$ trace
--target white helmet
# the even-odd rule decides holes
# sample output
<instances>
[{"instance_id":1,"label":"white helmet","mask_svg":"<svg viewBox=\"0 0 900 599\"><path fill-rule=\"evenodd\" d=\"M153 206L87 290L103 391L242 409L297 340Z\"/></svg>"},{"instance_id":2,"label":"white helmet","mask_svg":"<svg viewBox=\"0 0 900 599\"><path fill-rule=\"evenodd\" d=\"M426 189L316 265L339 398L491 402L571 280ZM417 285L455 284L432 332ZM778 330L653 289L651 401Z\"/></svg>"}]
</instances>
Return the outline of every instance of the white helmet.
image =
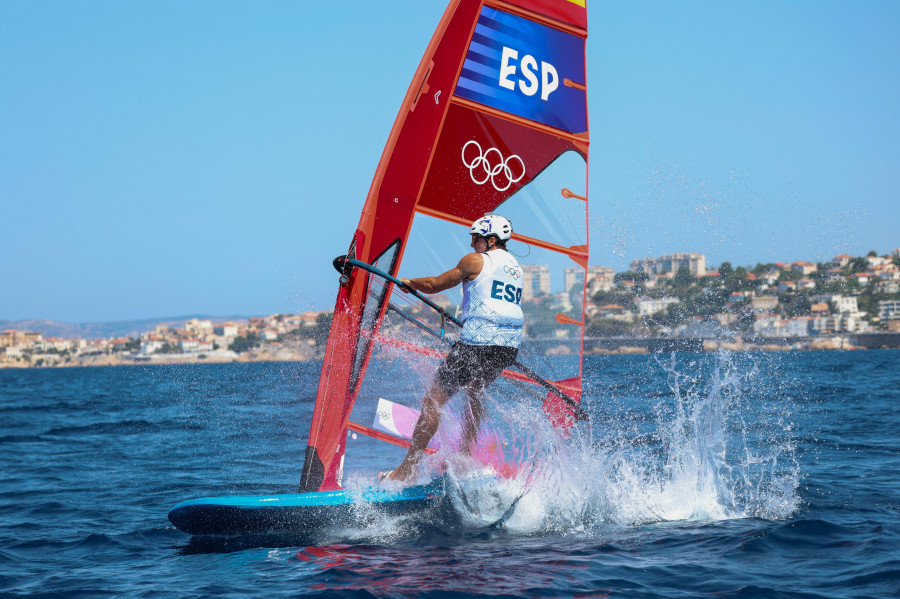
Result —
<instances>
[{"instance_id":1,"label":"white helmet","mask_svg":"<svg viewBox=\"0 0 900 599\"><path fill-rule=\"evenodd\" d=\"M493 235L497 237L501 241L506 241L510 239L512 232L511 222L504 217L496 214L488 213L473 223L471 229L471 234L486 237Z\"/></svg>"}]
</instances>

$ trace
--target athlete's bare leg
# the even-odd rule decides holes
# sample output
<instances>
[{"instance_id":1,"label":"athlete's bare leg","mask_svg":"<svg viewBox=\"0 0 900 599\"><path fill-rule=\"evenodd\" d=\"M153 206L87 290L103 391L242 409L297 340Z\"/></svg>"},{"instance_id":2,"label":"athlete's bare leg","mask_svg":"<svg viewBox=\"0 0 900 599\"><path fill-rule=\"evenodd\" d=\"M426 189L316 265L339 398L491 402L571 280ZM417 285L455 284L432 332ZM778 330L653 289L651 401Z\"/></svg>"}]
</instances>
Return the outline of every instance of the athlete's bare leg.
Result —
<instances>
[{"instance_id":1,"label":"athlete's bare leg","mask_svg":"<svg viewBox=\"0 0 900 599\"><path fill-rule=\"evenodd\" d=\"M440 422L442 409L451 396L437 385L433 385L425 396L420 416L415 426L411 439L411 444L407 454L400 466L387 475L388 480L399 481L404 481L415 475L420 461L428 444L436 432Z\"/></svg>"},{"instance_id":2,"label":"athlete's bare leg","mask_svg":"<svg viewBox=\"0 0 900 599\"><path fill-rule=\"evenodd\" d=\"M485 409L482 400L484 389L480 388L467 389L466 392L468 399L468 407L465 411L464 426L462 444L461 448L462 452L470 454L473 446L477 439L481 424L485 416Z\"/></svg>"}]
</instances>

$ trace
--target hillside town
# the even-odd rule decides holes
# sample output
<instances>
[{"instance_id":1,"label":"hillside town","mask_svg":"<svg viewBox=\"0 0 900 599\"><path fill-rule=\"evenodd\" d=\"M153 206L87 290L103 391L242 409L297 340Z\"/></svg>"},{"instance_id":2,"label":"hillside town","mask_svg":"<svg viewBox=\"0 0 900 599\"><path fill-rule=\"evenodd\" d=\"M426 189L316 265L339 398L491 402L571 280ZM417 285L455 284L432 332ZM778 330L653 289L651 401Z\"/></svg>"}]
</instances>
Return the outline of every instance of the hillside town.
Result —
<instances>
[{"instance_id":1,"label":"hillside town","mask_svg":"<svg viewBox=\"0 0 900 599\"><path fill-rule=\"evenodd\" d=\"M591 300L585 311L589 318L588 335L631 334L660 334L693 337L709 337L728 332L767 338L786 338L849 333L900 332L900 249L879 257L874 251L862 258L842 254L825 263L804 262L757 264L754 268L734 267L726 262L713 269L707 269L704 254L676 254L633 261L629 272L613 274L606 269L593 277L589 268L588 296Z\"/></svg>"},{"instance_id":2,"label":"hillside town","mask_svg":"<svg viewBox=\"0 0 900 599\"><path fill-rule=\"evenodd\" d=\"M330 313L309 311L299 314L256 317L239 322L228 321L215 323L210 319L188 319L181 328L160 325L136 338L120 337L93 339L66 339L54 337L44 337L41 333L11 329L0 332L0 366L33 366L37 367L64 366L114 365L126 363L161 363L259 361L289 361L314 359L319 356L317 348L324 343L330 324Z\"/></svg>"},{"instance_id":3,"label":"hillside town","mask_svg":"<svg viewBox=\"0 0 900 599\"><path fill-rule=\"evenodd\" d=\"M900 248L889 254L858 257L842 254L825 263L795 262L758 264L754 267L733 267L728 261L709 269L702 253L681 253L632 261L628 271L618 273L606 266L572 267L563 270L562 289L554 292L549 265L524 265L522 304L527 316L525 338L529 340L563 343L580 337L571 323L579 324L585 299L585 339L682 339L705 340L699 347L710 350L724 345L749 350L763 346L790 349L848 348L847 336L871 333L899 339L900 327ZM310 311L299 314L281 314L222 322L192 317L180 326L159 325L137 337L89 339L64 339L26 330L10 329L0 332L0 367L44 367L157 363L308 360L320 358L332 317L329 311ZM452 312L460 309L446 295L437 295L434 301ZM897 347L896 342L885 341L881 347Z\"/></svg>"}]
</instances>

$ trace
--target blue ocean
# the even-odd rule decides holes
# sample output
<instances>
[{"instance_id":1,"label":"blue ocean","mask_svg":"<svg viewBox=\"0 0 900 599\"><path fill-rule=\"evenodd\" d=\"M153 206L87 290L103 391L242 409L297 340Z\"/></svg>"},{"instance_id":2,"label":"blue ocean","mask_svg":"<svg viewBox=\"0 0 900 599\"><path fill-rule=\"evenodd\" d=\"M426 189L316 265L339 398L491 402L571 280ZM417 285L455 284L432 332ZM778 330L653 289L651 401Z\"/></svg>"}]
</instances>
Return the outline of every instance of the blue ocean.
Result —
<instances>
[{"instance_id":1,"label":"blue ocean","mask_svg":"<svg viewBox=\"0 0 900 599\"><path fill-rule=\"evenodd\" d=\"M645 598L708 597L898 597L900 586L900 351L722 353L586 356L584 406L593 417L563 440L548 433L536 400L495 398L489 405L490 417L516 434L515 457L530 464L527 480L505 489L487 488L477 502L460 505L456 524L369 515L358 524L312 545L271 537L206 538L187 535L169 524L166 513L177 503L195 497L292 492L298 484L321 363L186 365L0 371L0 597L250 597L345 596L368 597L612 597ZM370 484L379 467L398 463L403 451L350 439L344 477L347 486Z\"/></svg>"}]
</instances>

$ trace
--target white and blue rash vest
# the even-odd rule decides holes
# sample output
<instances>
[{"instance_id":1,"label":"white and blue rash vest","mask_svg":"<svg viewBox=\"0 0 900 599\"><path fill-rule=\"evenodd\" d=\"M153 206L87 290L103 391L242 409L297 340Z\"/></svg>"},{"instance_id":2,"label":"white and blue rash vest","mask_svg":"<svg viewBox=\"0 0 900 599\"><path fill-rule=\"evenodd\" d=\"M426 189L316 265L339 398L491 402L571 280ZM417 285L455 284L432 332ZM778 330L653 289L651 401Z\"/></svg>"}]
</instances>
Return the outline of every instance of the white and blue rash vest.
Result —
<instances>
[{"instance_id":1,"label":"white and blue rash vest","mask_svg":"<svg viewBox=\"0 0 900 599\"><path fill-rule=\"evenodd\" d=\"M520 343L524 321L524 316L520 305L523 291L523 271L514 257L505 250L497 249L481 254L483 261L482 270L475 279L463 282L463 292L462 315L463 327L460 341L472 345L486 345L512 347L517 348Z\"/></svg>"}]
</instances>

